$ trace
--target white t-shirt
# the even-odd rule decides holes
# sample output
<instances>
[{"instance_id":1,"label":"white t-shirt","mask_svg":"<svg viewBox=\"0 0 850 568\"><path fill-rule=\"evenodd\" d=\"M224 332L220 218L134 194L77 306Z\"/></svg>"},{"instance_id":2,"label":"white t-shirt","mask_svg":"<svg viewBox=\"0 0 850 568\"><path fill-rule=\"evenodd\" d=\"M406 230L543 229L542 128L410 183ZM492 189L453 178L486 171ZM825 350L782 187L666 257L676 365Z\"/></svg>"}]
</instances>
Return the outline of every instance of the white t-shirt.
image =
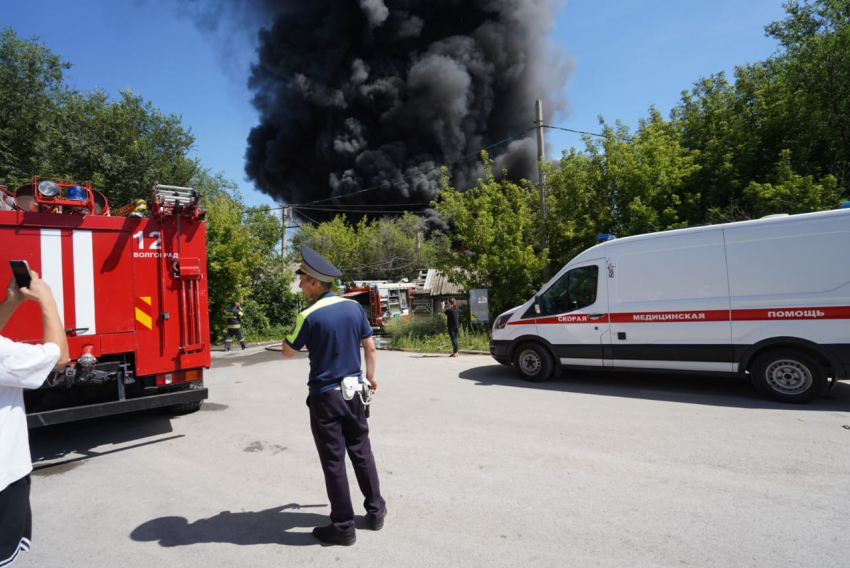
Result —
<instances>
[{"instance_id":1,"label":"white t-shirt","mask_svg":"<svg viewBox=\"0 0 850 568\"><path fill-rule=\"evenodd\" d=\"M28 438L28 431L23 399L23 389L37 389L46 379L60 357L59 347L52 343L41 345L33 345L14 342L0 335L0 491L32 472L32 466Z\"/></svg>"}]
</instances>

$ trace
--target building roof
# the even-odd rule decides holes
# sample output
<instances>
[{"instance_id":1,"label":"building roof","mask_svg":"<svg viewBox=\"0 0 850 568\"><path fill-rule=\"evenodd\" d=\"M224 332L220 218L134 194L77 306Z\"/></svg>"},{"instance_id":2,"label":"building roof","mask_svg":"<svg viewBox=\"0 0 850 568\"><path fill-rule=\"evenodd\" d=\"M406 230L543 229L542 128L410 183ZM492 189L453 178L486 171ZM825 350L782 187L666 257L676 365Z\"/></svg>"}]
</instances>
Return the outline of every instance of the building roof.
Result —
<instances>
[{"instance_id":1,"label":"building roof","mask_svg":"<svg viewBox=\"0 0 850 568\"><path fill-rule=\"evenodd\" d=\"M462 295L465 293L463 289L460 285L451 283L445 274L435 269L429 269L425 270L421 270L416 282L418 287L421 281L421 288L430 291L430 296L443 296Z\"/></svg>"}]
</instances>

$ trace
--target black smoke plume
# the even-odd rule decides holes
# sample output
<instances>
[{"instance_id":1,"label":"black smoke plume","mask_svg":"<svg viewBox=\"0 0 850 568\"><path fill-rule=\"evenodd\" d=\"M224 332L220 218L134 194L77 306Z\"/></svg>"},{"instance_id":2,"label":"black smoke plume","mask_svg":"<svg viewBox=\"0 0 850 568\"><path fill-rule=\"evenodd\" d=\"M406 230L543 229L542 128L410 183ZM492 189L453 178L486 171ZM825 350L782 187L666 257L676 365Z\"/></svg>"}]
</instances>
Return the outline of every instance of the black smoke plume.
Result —
<instances>
[{"instance_id":1,"label":"black smoke plume","mask_svg":"<svg viewBox=\"0 0 850 568\"><path fill-rule=\"evenodd\" d=\"M264 16L271 24L259 30L257 56L249 81L261 122L248 135L245 171L258 189L279 201L294 205L313 203L314 209L301 209L302 214L320 222L337 214L315 208L389 210L388 205L404 205L428 217L427 204L438 195L439 166L457 161L481 149L517 135L533 126L535 99L544 99L545 122L565 106L563 92L570 67L549 41L554 8L550 0L252 0L253 16ZM536 144L533 131L489 150L497 172L506 167L511 178L536 179ZM450 166L451 184L458 189L470 188L482 173L481 161L476 156Z\"/></svg>"}]
</instances>

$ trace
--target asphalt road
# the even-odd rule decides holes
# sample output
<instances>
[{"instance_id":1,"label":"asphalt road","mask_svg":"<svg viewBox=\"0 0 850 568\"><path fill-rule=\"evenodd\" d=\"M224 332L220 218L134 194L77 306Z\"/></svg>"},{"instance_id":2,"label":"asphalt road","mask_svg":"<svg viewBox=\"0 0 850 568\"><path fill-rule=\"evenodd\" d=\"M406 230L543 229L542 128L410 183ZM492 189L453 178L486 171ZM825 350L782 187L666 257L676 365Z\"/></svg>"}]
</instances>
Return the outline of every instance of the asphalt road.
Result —
<instances>
[{"instance_id":1,"label":"asphalt road","mask_svg":"<svg viewBox=\"0 0 850 568\"><path fill-rule=\"evenodd\" d=\"M149 412L32 430L34 535L32 551L17 561L20 567L280 567L333 565L382 567L481 566L850 567L847 533L850 519L850 384L842 383L823 400L804 406L785 406L761 400L744 380L583 373L542 384L525 383L488 357L470 355L453 358L385 351L379 352L378 389L370 419L373 445L389 512L383 531L371 532L361 517L355 547L327 547L313 540L309 530L327 522L329 508L305 407L307 364L304 354L285 361L278 353L254 347L245 351L215 352L206 380L211 396L199 413L178 417ZM354 502L362 515L362 499L350 472Z\"/></svg>"}]
</instances>

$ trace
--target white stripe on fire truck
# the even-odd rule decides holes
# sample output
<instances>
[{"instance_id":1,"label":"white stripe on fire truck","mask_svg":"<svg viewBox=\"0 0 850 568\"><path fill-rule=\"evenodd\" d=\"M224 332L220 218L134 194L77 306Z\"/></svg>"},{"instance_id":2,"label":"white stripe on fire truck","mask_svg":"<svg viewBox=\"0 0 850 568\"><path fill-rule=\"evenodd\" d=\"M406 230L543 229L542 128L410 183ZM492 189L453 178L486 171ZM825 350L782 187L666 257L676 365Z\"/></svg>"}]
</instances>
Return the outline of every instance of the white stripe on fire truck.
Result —
<instances>
[{"instance_id":1,"label":"white stripe on fire truck","mask_svg":"<svg viewBox=\"0 0 850 568\"><path fill-rule=\"evenodd\" d=\"M58 311L64 324L66 318L64 308L63 264L61 238L61 231L57 229L41 229L40 245L41 249L41 272L40 276L49 286L55 299Z\"/></svg>"},{"instance_id":2,"label":"white stripe on fire truck","mask_svg":"<svg viewBox=\"0 0 850 568\"><path fill-rule=\"evenodd\" d=\"M94 277L92 233L88 231L73 231L75 301L76 313L76 328L88 328L86 332L81 332L77 335L91 335L96 334Z\"/></svg>"}]
</instances>

